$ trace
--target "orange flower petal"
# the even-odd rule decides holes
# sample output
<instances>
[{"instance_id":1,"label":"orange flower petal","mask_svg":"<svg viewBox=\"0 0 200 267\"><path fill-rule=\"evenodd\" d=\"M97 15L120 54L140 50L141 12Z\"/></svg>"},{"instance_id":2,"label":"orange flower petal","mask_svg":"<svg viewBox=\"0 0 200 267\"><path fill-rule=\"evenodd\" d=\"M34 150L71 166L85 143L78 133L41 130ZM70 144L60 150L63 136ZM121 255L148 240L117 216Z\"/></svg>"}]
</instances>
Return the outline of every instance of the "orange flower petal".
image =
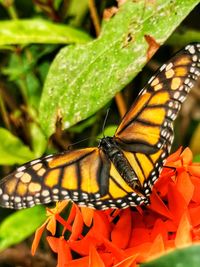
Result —
<instances>
[{"instance_id":1,"label":"orange flower petal","mask_svg":"<svg viewBox=\"0 0 200 267\"><path fill-rule=\"evenodd\" d=\"M87 257L81 257L83 258L73 260L66 263L64 267L84 267L88 266L89 262L89 256L85 256Z\"/></svg>"},{"instance_id":2,"label":"orange flower petal","mask_svg":"<svg viewBox=\"0 0 200 267\"><path fill-rule=\"evenodd\" d=\"M200 206L196 206L198 207L190 208L189 211L191 222L194 228L195 227L197 226L200 225Z\"/></svg>"},{"instance_id":3,"label":"orange flower petal","mask_svg":"<svg viewBox=\"0 0 200 267\"><path fill-rule=\"evenodd\" d=\"M131 212L132 216L132 221L133 229L136 228L143 228L145 227L144 222L144 216L140 213L136 211L133 211Z\"/></svg>"},{"instance_id":4,"label":"orange flower petal","mask_svg":"<svg viewBox=\"0 0 200 267\"><path fill-rule=\"evenodd\" d=\"M143 243L137 246L129 248L125 250L126 255L129 256L138 255L137 257L137 261L140 262L144 262L147 258L152 245L152 242L146 242L144 243Z\"/></svg>"},{"instance_id":5,"label":"orange flower petal","mask_svg":"<svg viewBox=\"0 0 200 267\"><path fill-rule=\"evenodd\" d=\"M179 225L179 222L183 214L187 208L187 204L184 198L178 190L175 184L170 183L169 185L168 196L168 203L169 209L173 216L173 219L177 226Z\"/></svg>"},{"instance_id":6,"label":"orange flower petal","mask_svg":"<svg viewBox=\"0 0 200 267\"><path fill-rule=\"evenodd\" d=\"M149 230L145 228L133 228L132 231L132 233L129 244L128 246L131 247L137 246L146 242L150 242L150 239Z\"/></svg>"},{"instance_id":7,"label":"orange flower petal","mask_svg":"<svg viewBox=\"0 0 200 267\"><path fill-rule=\"evenodd\" d=\"M159 235L161 235L164 242L166 242L168 237L168 232L164 221L160 219L157 219L151 232L151 237L152 241L156 239L155 238Z\"/></svg>"},{"instance_id":8,"label":"orange flower petal","mask_svg":"<svg viewBox=\"0 0 200 267\"><path fill-rule=\"evenodd\" d=\"M187 146L187 149L186 147L182 153L181 152L180 158L182 159L183 165L187 165L186 166L190 164L191 164L193 157L192 152Z\"/></svg>"},{"instance_id":9,"label":"orange flower petal","mask_svg":"<svg viewBox=\"0 0 200 267\"><path fill-rule=\"evenodd\" d=\"M59 238L50 236L47 236L46 238L53 252L57 253L58 251L59 243L58 245L59 241Z\"/></svg>"},{"instance_id":10,"label":"orange flower petal","mask_svg":"<svg viewBox=\"0 0 200 267\"><path fill-rule=\"evenodd\" d=\"M86 207L80 207L83 219L84 222L87 227L90 227L92 223L94 211L93 209Z\"/></svg>"},{"instance_id":11,"label":"orange flower petal","mask_svg":"<svg viewBox=\"0 0 200 267\"><path fill-rule=\"evenodd\" d=\"M66 266L66 263L71 260L72 260L72 257L71 252L68 245L66 240L65 240L63 236L59 237L61 238L57 238L49 236L48 235L47 240L51 248L54 252L58 254L58 263L57 267L61 267Z\"/></svg>"},{"instance_id":12,"label":"orange flower petal","mask_svg":"<svg viewBox=\"0 0 200 267\"><path fill-rule=\"evenodd\" d=\"M179 170L183 169L184 170L183 164L181 159L176 160L178 161L172 162L167 162L164 167L169 169L179 169L177 170L181 169Z\"/></svg>"},{"instance_id":13,"label":"orange flower petal","mask_svg":"<svg viewBox=\"0 0 200 267\"><path fill-rule=\"evenodd\" d=\"M182 151L182 147L180 147L177 151L170 155L169 155L167 159L167 163L172 162L174 162L178 160L180 156Z\"/></svg>"},{"instance_id":14,"label":"orange flower petal","mask_svg":"<svg viewBox=\"0 0 200 267\"><path fill-rule=\"evenodd\" d=\"M115 259L111 253L107 252L105 253L100 253L100 255L106 267L110 267L113 266Z\"/></svg>"},{"instance_id":15,"label":"orange flower petal","mask_svg":"<svg viewBox=\"0 0 200 267\"><path fill-rule=\"evenodd\" d=\"M200 163L193 163L192 165L188 166L188 170L191 175L196 176L200 178Z\"/></svg>"},{"instance_id":16,"label":"orange flower petal","mask_svg":"<svg viewBox=\"0 0 200 267\"><path fill-rule=\"evenodd\" d=\"M133 264L135 261L138 255L136 253L135 255L128 257L124 260L120 262L113 266L114 267L131 267L135 266Z\"/></svg>"},{"instance_id":17,"label":"orange flower petal","mask_svg":"<svg viewBox=\"0 0 200 267\"><path fill-rule=\"evenodd\" d=\"M150 206L149 204L148 208L156 212L157 213L162 215L168 218L172 218L172 214L171 213L167 207L159 196L155 191L153 191L150 198Z\"/></svg>"},{"instance_id":18,"label":"orange flower petal","mask_svg":"<svg viewBox=\"0 0 200 267\"><path fill-rule=\"evenodd\" d=\"M111 222L119 215L120 215L122 210L120 209L108 209L104 211L103 211L107 216L108 217L108 221Z\"/></svg>"},{"instance_id":19,"label":"orange flower petal","mask_svg":"<svg viewBox=\"0 0 200 267\"><path fill-rule=\"evenodd\" d=\"M148 230L144 222L144 216L143 216L137 212L133 211L135 212L132 212L132 229L131 236L129 242L128 247L134 247L144 243L150 241L149 228Z\"/></svg>"},{"instance_id":20,"label":"orange flower petal","mask_svg":"<svg viewBox=\"0 0 200 267\"><path fill-rule=\"evenodd\" d=\"M188 245L192 243L191 230L191 223L189 221L188 214L185 212L182 216L180 223L178 227L176 235L175 242L176 247L182 247L186 245Z\"/></svg>"},{"instance_id":21,"label":"orange flower petal","mask_svg":"<svg viewBox=\"0 0 200 267\"><path fill-rule=\"evenodd\" d=\"M56 206L53 208L52 209L48 208L46 209L47 215L48 216L49 216L61 213L66 206L68 205L69 201L67 200L62 200L64 201L60 201L56 202Z\"/></svg>"},{"instance_id":22,"label":"orange flower petal","mask_svg":"<svg viewBox=\"0 0 200 267\"><path fill-rule=\"evenodd\" d=\"M60 239L59 237L59 242L58 259L58 266L62 267L65 266L66 262L70 261L71 259L72 261L72 257L70 249L66 240L62 237Z\"/></svg>"},{"instance_id":23,"label":"orange flower petal","mask_svg":"<svg viewBox=\"0 0 200 267\"><path fill-rule=\"evenodd\" d=\"M165 249L167 250L171 250L175 249L175 244L174 239L172 240L168 240L165 244Z\"/></svg>"},{"instance_id":24,"label":"orange flower petal","mask_svg":"<svg viewBox=\"0 0 200 267\"><path fill-rule=\"evenodd\" d=\"M151 248L149 252L149 259L153 259L152 258L160 256L160 254L162 254L164 252L165 248L162 236L159 234L155 239L152 244Z\"/></svg>"},{"instance_id":25,"label":"orange flower petal","mask_svg":"<svg viewBox=\"0 0 200 267\"><path fill-rule=\"evenodd\" d=\"M167 231L172 233L176 231L177 230L177 226L174 222L173 220L166 220L165 222L164 220L165 227L167 230Z\"/></svg>"},{"instance_id":26,"label":"orange flower petal","mask_svg":"<svg viewBox=\"0 0 200 267\"><path fill-rule=\"evenodd\" d=\"M35 253L37 249L39 243L43 232L45 228L47 223L48 223L49 219L47 217L47 220L36 230L33 242L32 241L32 246L31 251L32 255L35 255Z\"/></svg>"},{"instance_id":27,"label":"orange flower petal","mask_svg":"<svg viewBox=\"0 0 200 267\"><path fill-rule=\"evenodd\" d=\"M93 245L90 247L89 258L89 267L105 267L104 263L100 256Z\"/></svg>"},{"instance_id":28,"label":"orange flower petal","mask_svg":"<svg viewBox=\"0 0 200 267\"><path fill-rule=\"evenodd\" d=\"M123 210L118 221L114 227L112 232L111 233L111 239L114 244L123 249L127 247L130 237L131 233L132 223L131 212L129 208L128 208L124 210Z\"/></svg>"},{"instance_id":29,"label":"orange flower petal","mask_svg":"<svg viewBox=\"0 0 200 267\"><path fill-rule=\"evenodd\" d=\"M171 169L167 168L164 168L162 171L162 172L158 180L155 185L154 184L152 195L154 192L158 192L160 197L163 198L165 198L168 192L168 186L169 182L173 181L172 180L172 178L175 174L175 171Z\"/></svg>"},{"instance_id":30,"label":"orange flower petal","mask_svg":"<svg viewBox=\"0 0 200 267\"><path fill-rule=\"evenodd\" d=\"M54 215L50 217L48 218L50 218L48 224L47 222L47 227L46 227L48 231L50 231L53 236L55 235L56 231L56 219Z\"/></svg>"},{"instance_id":31,"label":"orange flower petal","mask_svg":"<svg viewBox=\"0 0 200 267\"><path fill-rule=\"evenodd\" d=\"M110 234L110 230L111 226L108 219L107 215L104 212L95 210L93 218L93 225L94 233L96 234L97 231L98 235L98 236L102 236L108 238L109 238Z\"/></svg>"},{"instance_id":32,"label":"orange flower petal","mask_svg":"<svg viewBox=\"0 0 200 267\"><path fill-rule=\"evenodd\" d=\"M82 232L83 228L83 219L79 208L76 205L76 215L72 226L72 230L71 235L69 239L70 240L77 240L79 236Z\"/></svg>"},{"instance_id":33,"label":"orange flower petal","mask_svg":"<svg viewBox=\"0 0 200 267\"><path fill-rule=\"evenodd\" d=\"M95 246L102 243L103 242L99 242L99 241L95 236L95 232L91 229L88 233L83 239L76 241L68 241L70 248L79 254L84 256L89 255L89 250L91 245L93 245Z\"/></svg>"},{"instance_id":34,"label":"orange flower petal","mask_svg":"<svg viewBox=\"0 0 200 267\"><path fill-rule=\"evenodd\" d=\"M63 201L58 201L56 204L57 212L55 213L61 213L67 205L68 205L70 201L68 200L61 200Z\"/></svg>"},{"instance_id":35,"label":"orange flower petal","mask_svg":"<svg viewBox=\"0 0 200 267\"><path fill-rule=\"evenodd\" d=\"M67 219L67 224L71 224L73 221L76 215L76 204L73 203L71 208L70 213Z\"/></svg>"},{"instance_id":36,"label":"orange flower petal","mask_svg":"<svg viewBox=\"0 0 200 267\"><path fill-rule=\"evenodd\" d=\"M103 237L102 236L102 240L104 244L108 251L110 251L116 259L120 261L124 259L125 257L126 259L126 255L122 249L118 248L115 244L111 242L107 239Z\"/></svg>"},{"instance_id":37,"label":"orange flower petal","mask_svg":"<svg viewBox=\"0 0 200 267\"><path fill-rule=\"evenodd\" d=\"M194 186L192 182L188 173L184 171L178 174L176 182L177 188L184 198L186 202L187 206L188 205L192 198L194 191Z\"/></svg>"},{"instance_id":38,"label":"orange flower petal","mask_svg":"<svg viewBox=\"0 0 200 267\"><path fill-rule=\"evenodd\" d=\"M200 236L200 226L193 228L192 231L192 236L193 242L198 242L199 244Z\"/></svg>"},{"instance_id":39,"label":"orange flower petal","mask_svg":"<svg viewBox=\"0 0 200 267\"><path fill-rule=\"evenodd\" d=\"M196 177L192 176L190 177L191 179L192 184L193 182L194 187L194 191L192 199L193 201L200 204L200 179Z\"/></svg>"}]
</instances>

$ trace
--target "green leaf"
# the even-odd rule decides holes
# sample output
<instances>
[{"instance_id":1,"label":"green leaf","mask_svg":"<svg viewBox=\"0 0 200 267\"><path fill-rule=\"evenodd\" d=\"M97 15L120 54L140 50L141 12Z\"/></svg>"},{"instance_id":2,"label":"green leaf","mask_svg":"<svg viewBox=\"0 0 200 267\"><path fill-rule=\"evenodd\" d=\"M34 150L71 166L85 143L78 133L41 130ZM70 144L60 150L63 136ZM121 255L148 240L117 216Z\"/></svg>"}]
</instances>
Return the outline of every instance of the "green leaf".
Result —
<instances>
[{"instance_id":1,"label":"green leaf","mask_svg":"<svg viewBox=\"0 0 200 267\"><path fill-rule=\"evenodd\" d=\"M0 21L0 45L18 44L41 43L66 43L64 44L73 43L84 43L92 39L88 34L83 32L72 27L60 24L56 24L45 20L39 19L24 19L22 20Z\"/></svg>"},{"instance_id":2,"label":"green leaf","mask_svg":"<svg viewBox=\"0 0 200 267\"><path fill-rule=\"evenodd\" d=\"M32 141L32 146L33 152L35 156L35 158L41 157L44 153L46 149L47 145L47 140L40 128L35 122L33 122L29 124L30 128L30 133Z\"/></svg>"},{"instance_id":3,"label":"green leaf","mask_svg":"<svg viewBox=\"0 0 200 267\"><path fill-rule=\"evenodd\" d=\"M113 96L132 80L147 62L147 50L149 45L143 36L147 35L151 36L157 43L162 44L186 16L199 2L199 0L160 0L151 2L145 1L135 1L127 0L125 4L121 5L118 13L107 22L105 22L101 34L98 39L84 45L68 46L61 50L52 64L49 71L44 88L40 105L40 120L42 127L49 137L55 130L55 124L58 117L62 116L63 129L67 128L71 126L93 114L111 100Z\"/></svg>"},{"instance_id":4,"label":"green leaf","mask_svg":"<svg viewBox=\"0 0 200 267\"><path fill-rule=\"evenodd\" d=\"M170 252L159 258L142 264L141 263L140 267L199 267L200 263L200 257L199 259L200 251L200 246L198 245L194 245L189 247L181 249L177 249L172 252Z\"/></svg>"},{"instance_id":5,"label":"green leaf","mask_svg":"<svg viewBox=\"0 0 200 267\"><path fill-rule=\"evenodd\" d=\"M70 25L76 26L80 26L81 23L88 10L88 0L72 0L74 1L70 1L70 5L67 14L68 12L68 16L72 18L70 20Z\"/></svg>"},{"instance_id":6,"label":"green leaf","mask_svg":"<svg viewBox=\"0 0 200 267\"><path fill-rule=\"evenodd\" d=\"M0 164L3 165L23 164L25 162L32 160L34 157L34 153L30 150L28 146L24 145L21 140L12 134L7 130L3 128L0 128Z\"/></svg>"},{"instance_id":7,"label":"green leaf","mask_svg":"<svg viewBox=\"0 0 200 267\"><path fill-rule=\"evenodd\" d=\"M117 125L109 125L109 126L105 128L103 132L99 135L96 137L99 139L103 138L105 136L113 136L117 128Z\"/></svg>"},{"instance_id":8,"label":"green leaf","mask_svg":"<svg viewBox=\"0 0 200 267\"><path fill-rule=\"evenodd\" d=\"M12 53L10 57L9 64L1 70L2 74L9 76L9 80L13 81L17 80L18 82L20 78L21 77L30 70L30 63L28 63L26 59L25 61L23 57L19 60L18 54Z\"/></svg>"},{"instance_id":9,"label":"green leaf","mask_svg":"<svg viewBox=\"0 0 200 267\"><path fill-rule=\"evenodd\" d=\"M39 107L38 106L38 102L40 101L41 92L41 88L40 83L38 77L32 72L30 71L26 73L25 77L26 85L27 85L26 88L28 99L28 103L35 108Z\"/></svg>"},{"instance_id":10,"label":"green leaf","mask_svg":"<svg viewBox=\"0 0 200 267\"><path fill-rule=\"evenodd\" d=\"M49 62L45 61L46 62L41 63L38 67L39 74L42 81L44 81L47 75L49 68Z\"/></svg>"},{"instance_id":11,"label":"green leaf","mask_svg":"<svg viewBox=\"0 0 200 267\"><path fill-rule=\"evenodd\" d=\"M43 223L46 218L46 212L44 207L42 206L35 206L35 207L18 211L14 213L5 219L0 225L0 251L1 251L12 245L19 243L34 233L35 230Z\"/></svg>"},{"instance_id":12,"label":"green leaf","mask_svg":"<svg viewBox=\"0 0 200 267\"><path fill-rule=\"evenodd\" d=\"M55 9L55 10L59 10L60 5L61 5L63 0L54 0L53 4Z\"/></svg>"},{"instance_id":13,"label":"green leaf","mask_svg":"<svg viewBox=\"0 0 200 267\"><path fill-rule=\"evenodd\" d=\"M81 133L87 128L94 124L96 120L96 116L95 115L91 117L84 121L79 124L75 125L69 129L69 132L77 133Z\"/></svg>"},{"instance_id":14,"label":"green leaf","mask_svg":"<svg viewBox=\"0 0 200 267\"><path fill-rule=\"evenodd\" d=\"M24 49L20 56L16 53L11 53L7 66L2 68L2 73L8 76L8 79L14 82L21 91L27 103L36 109L38 109L38 103L40 100L42 89L42 85L47 74L49 67L49 61L43 62L41 58L45 56L48 57L49 54L59 46L54 45L46 45L42 47L38 45L33 45L29 46L28 50Z\"/></svg>"}]
</instances>

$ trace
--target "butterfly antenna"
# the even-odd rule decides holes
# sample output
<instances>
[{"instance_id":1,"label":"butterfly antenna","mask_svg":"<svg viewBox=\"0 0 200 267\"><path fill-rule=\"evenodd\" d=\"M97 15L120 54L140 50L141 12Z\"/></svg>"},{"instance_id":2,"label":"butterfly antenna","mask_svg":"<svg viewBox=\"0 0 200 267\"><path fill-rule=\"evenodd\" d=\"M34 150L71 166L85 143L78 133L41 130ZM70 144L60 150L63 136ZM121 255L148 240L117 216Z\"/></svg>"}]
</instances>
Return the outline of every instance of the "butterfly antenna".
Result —
<instances>
[{"instance_id":1,"label":"butterfly antenna","mask_svg":"<svg viewBox=\"0 0 200 267\"><path fill-rule=\"evenodd\" d=\"M71 144L67 146L67 150L70 150L73 146L78 144L87 140L92 139L91 137L87 137L87 138L80 140Z\"/></svg>"},{"instance_id":2,"label":"butterfly antenna","mask_svg":"<svg viewBox=\"0 0 200 267\"><path fill-rule=\"evenodd\" d=\"M106 112L106 114L103 124L102 129L103 137L105 137L105 136L104 132L107 120L110 110L110 108L108 108Z\"/></svg>"}]
</instances>

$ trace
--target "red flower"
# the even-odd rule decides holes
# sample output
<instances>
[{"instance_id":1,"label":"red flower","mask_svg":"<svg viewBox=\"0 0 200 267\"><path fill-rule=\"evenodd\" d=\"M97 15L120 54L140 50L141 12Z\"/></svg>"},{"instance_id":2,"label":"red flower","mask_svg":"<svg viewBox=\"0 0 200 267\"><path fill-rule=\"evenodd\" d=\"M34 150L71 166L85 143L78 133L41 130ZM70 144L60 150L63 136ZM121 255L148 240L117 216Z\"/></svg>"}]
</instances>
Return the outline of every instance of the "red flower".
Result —
<instances>
[{"instance_id":1,"label":"red flower","mask_svg":"<svg viewBox=\"0 0 200 267\"><path fill-rule=\"evenodd\" d=\"M162 172L158 181L155 185L151 197L151 204L146 207L138 207L135 209L128 208L123 210L116 210L96 211L86 208L78 208L74 203L67 221L58 215L66 205L66 201L58 204L56 209L48 210L50 216L44 224L37 230L33 244L32 252L34 253L45 226L52 234L46 238L52 250L58 254L58 266L73 267L80 267L85 266L94 267L135 267L137 263L146 261L159 256L169 250L186 246L200 241L200 164L196 163L192 163L192 153L188 147L182 153L180 149L169 157ZM55 237L56 223L60 223L63 227L63 234L59 237ZM72 256L72 251L76 253L76 257Z\"/></svg>"}]
</instances>

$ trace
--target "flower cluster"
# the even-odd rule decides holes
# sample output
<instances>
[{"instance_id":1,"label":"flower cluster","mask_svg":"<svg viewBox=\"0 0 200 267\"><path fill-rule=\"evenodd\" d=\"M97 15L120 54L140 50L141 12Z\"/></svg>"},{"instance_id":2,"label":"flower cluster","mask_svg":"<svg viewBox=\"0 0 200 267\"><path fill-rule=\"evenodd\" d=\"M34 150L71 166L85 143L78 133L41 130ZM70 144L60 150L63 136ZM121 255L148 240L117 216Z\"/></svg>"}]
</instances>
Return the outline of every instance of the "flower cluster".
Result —
<instances>
[{"instance_id":1,"label":"flower cluster","mask_svg":"<svg viewBox=\"0 0 200 267\"><path fill-rule=\"evenodd\" d=\"M98 211L87 208L80 208L73 204L69 215L67 219L63 219L59 213L67 206L67 201L63 201L57 204L56 208L47 211L48 217L46 221L36 232L32 248L32 253L34 254L42 234L45 228L51 233L47 240L51 248L58 256L58 267L80 267L85 266L94 267L134 267L139 263L144 262L159 256L169 250L182 247L200 241L200 163L192 163L192 153L188 147L182 153L180 149L168 158L158 181L155 185L150 199L152 203L146 207L129 208L122 210L112 210ZM55 236L57 224L62 225L63 230L59 237Z\"/></svg>"}]
</instances>

